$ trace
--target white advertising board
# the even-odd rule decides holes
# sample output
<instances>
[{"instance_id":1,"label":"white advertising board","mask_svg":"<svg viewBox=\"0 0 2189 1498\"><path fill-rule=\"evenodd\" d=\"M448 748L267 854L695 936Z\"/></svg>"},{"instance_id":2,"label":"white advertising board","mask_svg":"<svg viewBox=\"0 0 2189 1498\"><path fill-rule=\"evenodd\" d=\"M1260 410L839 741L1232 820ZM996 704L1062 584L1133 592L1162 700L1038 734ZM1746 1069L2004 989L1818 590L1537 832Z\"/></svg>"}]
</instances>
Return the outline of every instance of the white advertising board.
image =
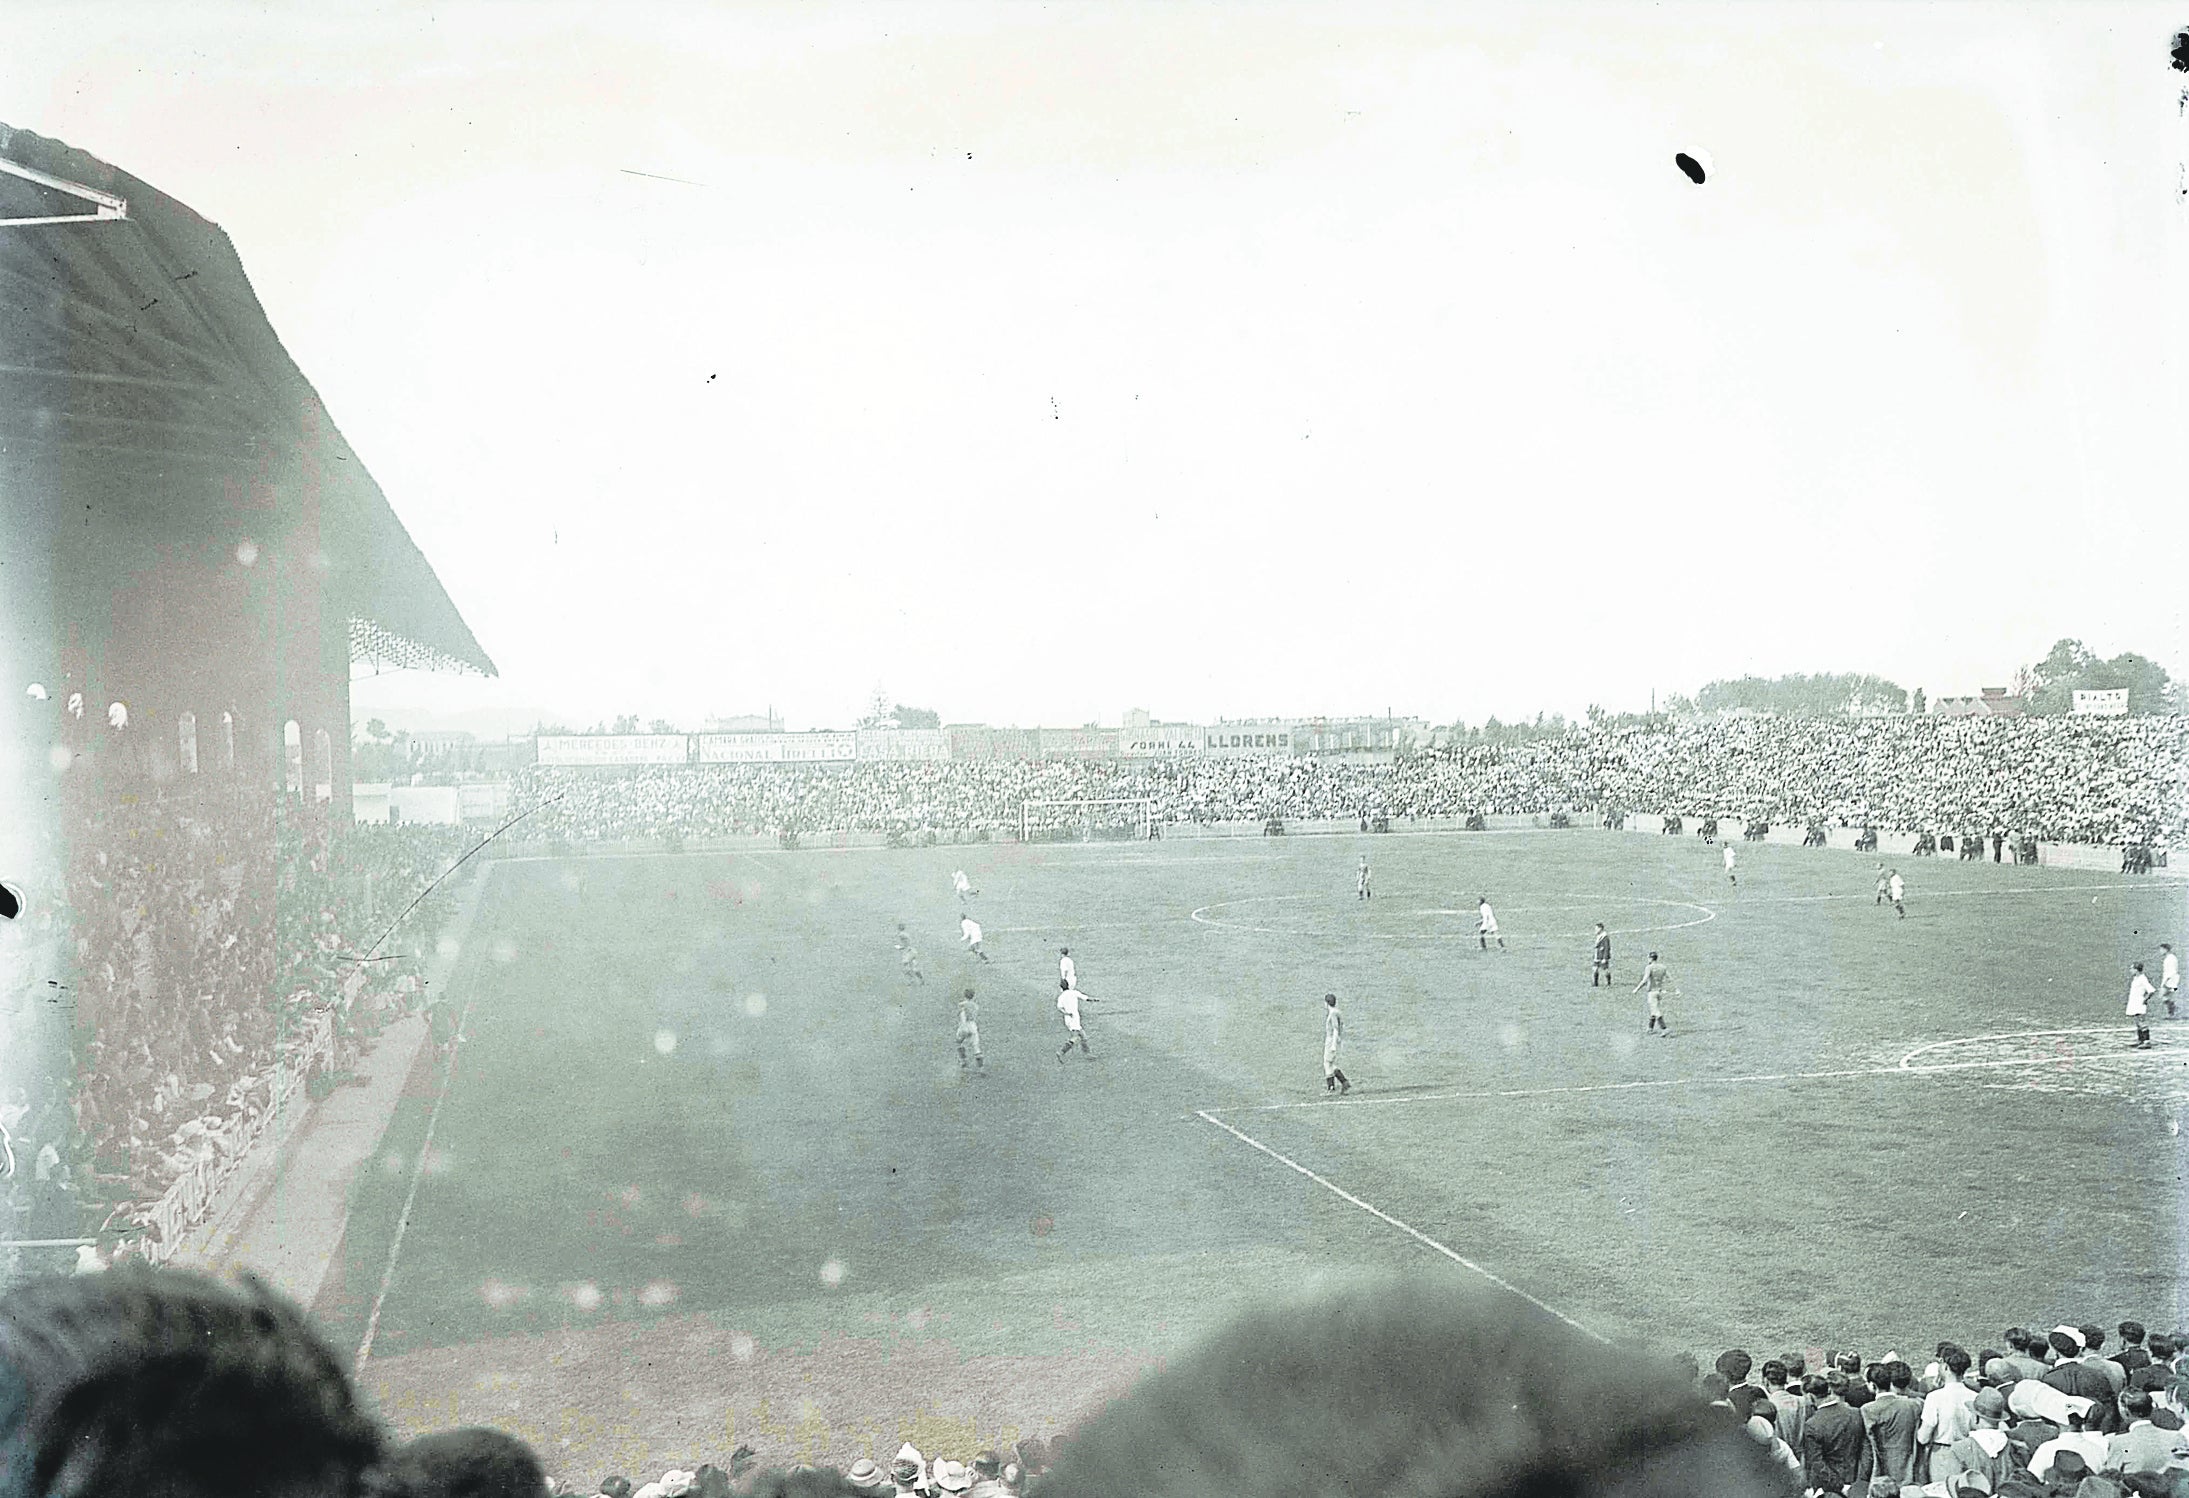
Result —
<instances>
[{"instance_id":1,"label":"white advertising board","mask_svg":"<svg viewBox=\"0 0 2189 1498\"><path fill-rule=\"evenodd\" d=\"M538 763L543 766L591 766L680 764L688 761L688 738L681 734L657 734L649 735L541 735L538 739Z\"/></svg>"}]
</instances>

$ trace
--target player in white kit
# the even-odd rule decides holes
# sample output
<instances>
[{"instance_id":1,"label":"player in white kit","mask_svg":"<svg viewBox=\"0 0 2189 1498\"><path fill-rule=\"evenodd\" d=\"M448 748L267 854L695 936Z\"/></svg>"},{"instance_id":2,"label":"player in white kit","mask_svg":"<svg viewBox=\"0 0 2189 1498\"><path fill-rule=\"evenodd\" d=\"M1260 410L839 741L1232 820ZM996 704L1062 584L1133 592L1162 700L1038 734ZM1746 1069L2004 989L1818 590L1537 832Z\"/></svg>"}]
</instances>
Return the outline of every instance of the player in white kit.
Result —
<instances>
[{"instance_id":1,"label":"player in white kit","mask_svg":"<svg viewBox=\"0 0 2189 1498\"><path fill-rule=\"evenodd\" d=\"M2177 997L2180 987L2180 970L2179 961L2170 943L2161 943L2162 967L2159 990L2164 1001L2169 1019L2177 1016Z\"/></svg>"},{"instance_id":2,"label":"player in white kit","mask_svg":"<svg viewBox=\"0 0 2189 1498\"><path fill-rule=\"evenodd\" d=\"M1887 890L1889 899L1901 920L1905 918L1904 894L1905 890L1904 882L1896 869L1889 873Z\"/></svg>"},{"instance_id":3,"label":"player in white kit","mask_svg":"<svg viewBox=\"0 0 2189 1498\"><path fill-rule=\"evenodd\" d=\"M983 962L989 961L982 947L982 930L978 923L968 915L961 917L961 936L970 952Z\"/></svg>"},{"instance_id":4,"label":"player in white kit","mask_svg":"<svg viewBox=\"0 0 2189 1498\"><path fill-rule=\"evenodd\" d=\"M1323 1058L1326 1091L1336 1091L1342 1095L1350 1091L1350 1083L1337 1061L1343 1035L1343 1019L1337 1007L1337 996L1329 992L1325 998L1326 1007Z\"/></svg>"},{"instance_id":5,"label":"player in white kit","mask_svg":"<svg viewBox=\"0 0 2189 1498\"><path fill-rule=\"evenodd\" d=\"M1737 886L1735 849L1731 843L1727 843L1723 847L1722 851L1725 874L1730 884Z\"/></svg>"},{"instance_id":6,"label":"player in white kit","mask_svg":"<svg viewBox=\"0 0 2189 1498\"><path fill-rule=\"evenodd\" d=\"M2155 991L2144 971L2144 963L2133 963L2125 1011L2134 1024L2136 1037L2132 1048L2149 1050L2152 1046L2149 1024L2149 999Z\"/></svg>"},{"instance_id":7,"label":"player in white kit","mask_svg":"<svg viewBox=\"0 0 2189 1498\"><path fill-rule=\"evenodd\" d=\"M962 903L978 892L972 889L967 876L963 870L959 869L953 872L952 881L954 890Z\"/></svg>"},{"instance_id":8,"label":"player in white kit","mask_svg":"<svg viewBox=\"0 0 2189 1498\"><path fill-rule=\"evenodd\" d=\"M1068 947L1064 947L1060 949L1059 973L1066 988L1076 988L1076 966L1072 958Z\"/></svg>"},{"instance_id":9,"label":"player in white kit","mask_svg":"<svg viewBox=\"0 0 2189 1498\"><path fill-rule=\"evenodd\" d=\"M1487 951L1491 940L1495 939L1500 950L1508 950L1499 930L1497 919L1485 894L1478 899L1478 938L1481 950Z\"/></svg>"},{"instance_id":10,"label":"player in white kit","mask_svg":"<svg viewBox=\"0 0 2189 1498\"><path fill-rule=\"evenodd\" d=\"M1073 1046L1077 1044L1084 1055L1091 1059L1091 1051L1087 1044L1080 1009L1081 1002L1094 1002L1093 998L1080 992L1068 981L1060 980L1060 989L1056 1004L1066 1030L1066 1039L1057 1056L1060 1065L1064 1062Z\"/></svg>"}]
</instances>

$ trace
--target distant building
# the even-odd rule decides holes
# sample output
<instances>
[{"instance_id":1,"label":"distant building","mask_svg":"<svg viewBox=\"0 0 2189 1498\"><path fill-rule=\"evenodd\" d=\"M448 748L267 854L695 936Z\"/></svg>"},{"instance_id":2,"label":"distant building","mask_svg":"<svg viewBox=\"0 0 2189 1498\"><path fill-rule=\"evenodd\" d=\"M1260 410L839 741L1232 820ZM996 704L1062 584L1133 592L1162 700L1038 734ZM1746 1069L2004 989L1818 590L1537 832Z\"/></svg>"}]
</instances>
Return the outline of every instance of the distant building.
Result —
<instances>
[{"instance_id":1,"label":"distant building","mask_svg":"<svg viewBox=\"0 0 2189 1498\"><path fill-rule=\"evenodd\" d=\"M1360 751L1386 752L1412 746L1423 734L1424 726L1419 720L1394 717L1311 719L1298 723L1293 732L1296 752L1315 754Z\"/></svg>"},{"instance_id":2,"label":"distant building","mask_svg":"<svg viewBox=\"0 0 2189 1498\"><path fill-rule=\"evenodd\" d=\"M779 733L784 731L783 720L772 712L762 715L738 715L706 718L701 731L709 733Z\"/></svg>"},{"instance_id":3,"label":"distant building","mask_svg":"<svg viewBox=\"0 0 2189 1498\"><path fill-rule=\"evenodd\" d=\"M421 732L411 732L408 736L409 756L414 759L437 757L448 753L470 749L476 745L476 735L467 731L437 730Z\"/></svg>"},{"instance_id":4,"label":"distant building","mask_svg":"<svg viewBox=\"0 0 2189 1498\"><path fill-rule=\"evenodd\" d=\"M1984 687L1979 696L1939 697L1930 709L1935 715L1951 718L1978 717L2011 717L2024 715L2025 707L2021 697L2011 695L2006 687Z\"/></svg>"}]
</instances>

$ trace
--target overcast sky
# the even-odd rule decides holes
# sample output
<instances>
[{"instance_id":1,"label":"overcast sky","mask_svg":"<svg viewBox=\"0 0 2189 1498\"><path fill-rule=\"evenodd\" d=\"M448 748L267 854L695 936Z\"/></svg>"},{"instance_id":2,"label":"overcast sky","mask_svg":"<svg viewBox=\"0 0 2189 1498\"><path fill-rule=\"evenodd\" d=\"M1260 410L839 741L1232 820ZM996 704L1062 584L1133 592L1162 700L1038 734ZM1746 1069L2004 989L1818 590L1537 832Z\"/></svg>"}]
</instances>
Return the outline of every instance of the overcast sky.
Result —
<instances>
[{"instance_id":1,"label":"overcast sky","mask_svg":"<svg viewBox=\"0 0 2189 1498\"><path fill-rule=\"evenodd\" d=\"M1441 720L1614 706L1741 672L1869 670L1942 694L2000 682L2063 634L2186 664L2181 560L2189 214L2175 199L2185 144L2165 51L2180 8L2028 5L1481 7L383 5L327 8L9 1L0 117L108 158L227 227L277 328L504 673L500 682L400 674L357 686L360 714L495 707L581 719L780 710L798 727L848 724L874 688L964 722L1113 722L1128 705L1182 719L1391 709ZM1679 150L1710 155L1705 186L1674 169Z\"/></svg>"}]
</instances>

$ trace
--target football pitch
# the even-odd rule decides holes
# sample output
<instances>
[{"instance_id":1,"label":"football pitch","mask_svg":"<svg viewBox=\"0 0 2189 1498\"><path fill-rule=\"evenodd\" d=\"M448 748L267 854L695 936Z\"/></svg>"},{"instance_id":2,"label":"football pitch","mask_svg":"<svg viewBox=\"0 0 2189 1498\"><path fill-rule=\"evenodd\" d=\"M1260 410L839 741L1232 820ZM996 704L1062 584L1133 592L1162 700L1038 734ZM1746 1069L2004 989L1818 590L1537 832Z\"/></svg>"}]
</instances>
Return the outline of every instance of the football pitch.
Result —
<instances>
[{"instance_id":1,"label":"football pitch","mask_svg":"<svg viewBox=\"0 0 2189 1498\"><path fill-rule=\"evenodd\" d=\"M1247 1305L1389 1270L1442 1274L1608 1341L1680 1349L1988 1345L2007 1324L2123 1317L2183 1322L2179 1112L2189 1099L2189 1024L2156 1020L2157 1049L2132 1053L2122 1009L2129 965L2184 935L2183 880L1910 859L1906 919L1873 903L1874 860L1837 851L1741 844L1737 888L1699 840L1585 831L519 859L496 866L452 979L466 1034L451 1074L421 1063L379 1162L358 1181L336 1278L316 1309L350 1348L371 1337L365 1378L400 1425L490 1422L525 1433L573 1473L720 1458L740 1438L774 1459L867 1455L907 1434L968 1445L1054 1429ZM1094 1055L1058 1061L1057 955L1071 947ZM1652 947L1671 968L1670 1038L1647 1037L1635 984ZM1341 996L1351 1097L1322 1091L1322 994ZM956 994L976 988L986 1074L964 1076L953 1044ZM950 871L969 873L990 962L963 950ZM1590 988L1592 922L1614 932L1614 988ZM1473 906L1488 894L1509 950L1479 950ZM906 922L927 982L902 975L892 938ZM1361 854L1373 859L1374 899L1354 896Z\"/></svg>"}]
</instances>

